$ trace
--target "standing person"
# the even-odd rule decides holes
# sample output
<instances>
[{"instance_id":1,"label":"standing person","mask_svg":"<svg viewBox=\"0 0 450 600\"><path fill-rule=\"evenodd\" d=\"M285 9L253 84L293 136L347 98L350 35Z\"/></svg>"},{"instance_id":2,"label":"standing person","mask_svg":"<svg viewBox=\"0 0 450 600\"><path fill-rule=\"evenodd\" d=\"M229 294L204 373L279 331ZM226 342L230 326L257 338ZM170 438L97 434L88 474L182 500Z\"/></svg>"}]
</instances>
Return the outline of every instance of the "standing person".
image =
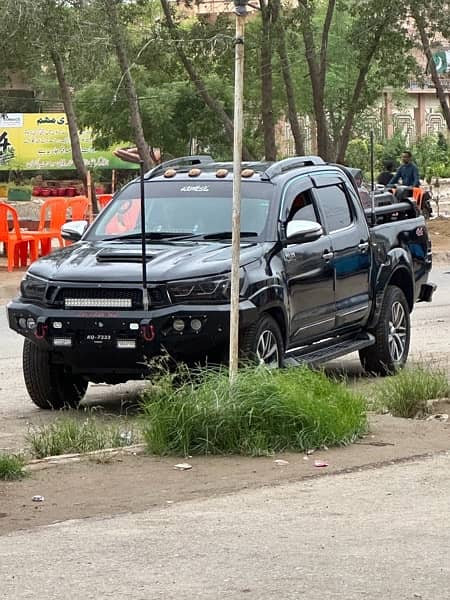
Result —
<instances>
[{"instance_id":1,"label":"standing person","mask_svg":"<svg viewBox=\"0 0 450 600\"><path fill-rule=\"evenodd\" d=\"M394 176L390 180L387 186L396 184L401 178L403 186L412 187L420 187L420 181L418 169L416 165L412 161L412 153L408 150L406 150L402 153L401 158L402 164L399 168Z\"/></svg>"}]
</instances>

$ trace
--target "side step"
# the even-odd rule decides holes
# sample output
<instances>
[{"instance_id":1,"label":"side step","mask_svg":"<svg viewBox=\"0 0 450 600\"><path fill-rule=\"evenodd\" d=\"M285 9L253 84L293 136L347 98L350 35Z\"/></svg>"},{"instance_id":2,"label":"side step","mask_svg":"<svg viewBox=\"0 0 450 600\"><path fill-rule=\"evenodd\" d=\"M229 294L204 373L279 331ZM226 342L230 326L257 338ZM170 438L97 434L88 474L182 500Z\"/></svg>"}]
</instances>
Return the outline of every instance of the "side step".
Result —
<instances>
[{"instance_id":1,"label":"side step","mask_svg":"<svg viewBox=\"0 0 450 600\"><path fill-rule=\"evenodd\" d=\"M331 343L321 344L315 344L311 346L288 352L284 358L284 362L285 366L298 366L302 364L309 364L311 365L323 363L375 344L375 339L372 334L366 333L355 337L343 339L335 340Z\"/></svg>"}]
</instances>

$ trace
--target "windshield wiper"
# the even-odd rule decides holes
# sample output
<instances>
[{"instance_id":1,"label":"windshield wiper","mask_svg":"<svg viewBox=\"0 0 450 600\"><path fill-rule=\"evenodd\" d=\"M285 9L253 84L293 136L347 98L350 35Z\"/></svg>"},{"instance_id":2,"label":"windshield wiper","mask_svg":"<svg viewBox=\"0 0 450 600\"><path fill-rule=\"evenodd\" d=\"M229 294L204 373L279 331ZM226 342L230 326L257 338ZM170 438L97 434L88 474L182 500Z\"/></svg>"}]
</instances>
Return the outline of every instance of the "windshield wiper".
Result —
<instances>
[{"instance_id":1,"label":"windshield wiper","mask_svg":"<svg viewBox=\"0 0 450 600\"><path fill-rule=\"evenodd\" d=\"M207 240L211 240L232 239L232 231L221 231L217 232L202 234L197 234L189 235L177 238L178 239L187 240L196 239ZM257 237L259 233L252 231L241 231L240 234L241 238L244 237Z\"/></svg>"},{"instance_id":2,"label":"windshield wiper","mask_svg":"<svg viewBox=\"0 0 450 600\"><path fill-rule=\"evenodd\" d=\"M145 239L150 240L157 240L179 238L189 234L182 234L170 232L145 232ZM139 240L143 237L141 233L136 232L133 233L115 236L109 237L109 236L104 238L104 241L109 241L132 240Z\"/></svg>"}]
</instances>

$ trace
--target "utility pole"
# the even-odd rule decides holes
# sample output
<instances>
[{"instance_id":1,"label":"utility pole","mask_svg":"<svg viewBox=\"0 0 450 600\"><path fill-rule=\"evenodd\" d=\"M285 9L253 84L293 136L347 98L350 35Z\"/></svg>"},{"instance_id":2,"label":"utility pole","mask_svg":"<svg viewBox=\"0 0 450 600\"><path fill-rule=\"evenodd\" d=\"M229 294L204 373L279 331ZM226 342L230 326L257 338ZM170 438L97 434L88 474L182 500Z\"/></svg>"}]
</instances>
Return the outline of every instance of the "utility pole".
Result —
<instances>
[{"instance_id":1,"label":"utility pole","mask_svg":"<svg viewBox=\"0 0 450 600\"><path fill-rule=\"evenodd\" d=\"M241 173L243 126L243 98L244 76L244 42L245 24L247 13L247 0L234 0L236 17L235 58L234 123L233 168L233 199L232 222L232 256L231 289L230 330L229 369L230 384L235 380L238 369L239 343L239 313L240 283L240 227L241 205Z\"/></svg>"}]
</instances>

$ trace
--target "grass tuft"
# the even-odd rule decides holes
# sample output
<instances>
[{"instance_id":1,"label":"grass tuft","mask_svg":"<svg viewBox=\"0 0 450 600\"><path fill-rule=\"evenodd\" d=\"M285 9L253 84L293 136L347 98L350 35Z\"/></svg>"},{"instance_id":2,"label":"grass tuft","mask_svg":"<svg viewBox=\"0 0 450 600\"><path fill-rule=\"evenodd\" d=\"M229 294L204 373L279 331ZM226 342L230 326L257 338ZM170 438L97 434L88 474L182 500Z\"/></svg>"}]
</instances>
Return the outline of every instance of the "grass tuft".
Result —
<instances>
[{"instance_id":1,"label":"grass tuft","mask_svg":"<svg viewBox=\"0 0 450 600\"><path fill-rule=\"evenodd\" d=\"M224 454L263 455L289 450L302 451L313 448L351 443L366 431L367 424L364 399L348 390L343 384L331 381L322 373L314 372L306 368L297 368L270 371L265 369L245 368L240 371L231 390L227 370L204 370L187 380L185 371L179 386L174 385L174 377L167 374L152 384L143 394L143 436L149 452L162 455Z\"/></svg>"},{"instance_id":2,"label":"grass tuft","mask_svg":"<svg viewBox=\"0 0 450 600\"><path fill-rule=\"evenodd\" d=\"M412 418L429 413L430 409L427 404L429 400L450 397L450 386L446 371L437 369L430 370L422 366L406 369L391 377L385 379L382 383L377 385L373 395L374 405L382 410L387 409L394 417Z\"/></svg>"},{"instance_id":3,"label":"grass tuft","mask_svg":"<svg viewBox=\"0 0 450 600\"><path fill-rule=\"evenodd\" d=\"M27 437L33 456L37 458L75 453L85 453L93 451L126 446L134 444L136 440L135 432L127 425L126 430L118 424L109 424L99 423L95 418L88 418L83 421L72 418L61 418L51 423L30 430Z\"/></svg>"},{"instance_id":4,"label":"grass tuft","mask_svg":"<svg viewBox=\"0 0 450 600\"><path fill-rule=\"evenodd\" d=\"M18 455L0 454L0 480L4 480L8 481L17 480L22 478L26 476L26 472L24 471L25 461L23 457Z\"/></svg>"}]
</instances>

